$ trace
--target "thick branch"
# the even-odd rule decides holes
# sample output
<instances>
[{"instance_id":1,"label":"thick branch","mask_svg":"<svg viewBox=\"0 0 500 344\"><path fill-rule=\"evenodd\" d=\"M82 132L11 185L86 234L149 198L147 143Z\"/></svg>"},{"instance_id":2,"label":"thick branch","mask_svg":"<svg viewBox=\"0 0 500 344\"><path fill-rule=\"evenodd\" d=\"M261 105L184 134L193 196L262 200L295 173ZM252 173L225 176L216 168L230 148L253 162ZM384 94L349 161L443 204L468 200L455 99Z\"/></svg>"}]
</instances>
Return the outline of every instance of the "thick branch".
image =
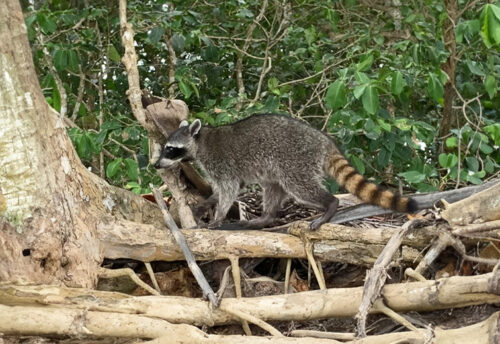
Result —
<instances>
[{"instance_id":1,"label":"thick branch","mask_svg":"<svg viewBox=\"0 0 500 344\"><path fill-rule=\"evenodd\" d=\"M0 303L7 305L49 305L54 307L80 308L92 311L109 311L141 315L166 320L173 323L181 323L211 326L239 322L239 318L219 309L213 309L207 301L177 296L151 296L135 297L117 293L73 288L37 286L5 286L0 286ZM221 307L243 311L264 321L297 321L337 317L351 317L355 315L361 302L363 290L362 286L354 288L340 288L280 295L246 298L226 298L221 301ZM381 292L387 306L397 312L420 311L430 311L451 308L456 308L485 303L492 304L500 302L500 296L489 292L489 284L494 278L493 273L475 276L457 276L443 279L385 285ZM373 309L371 313L376 313L378 309Z\"/></svg>"},{"instance_id":2,"label":"thick branch","mask_svg":"<svg viewBox=\"0 0 500 344\"><path fill-rule=\"evenodd\" d=\"M201 260L226 259L233 256L237 256L241 258L258 257L293 258L305 258L306 254L302 240L295 236L286 234L261 231L237 231L205 230L182 230L196 259ZM140 224L129 221L118 221L110 223L102 223L98 232L102 251L105 257L112 259L121 258L129 258L147 262L158 260L165 261L184 260L183 256L171 234L150 225ZM309 238L313 241L313 255L321 260L342 262L366 266L372 266L392 234L395 232L395 228L376 228L365 230L338 225L326 224L320 230L310 234ZM419 229L412 238L404 238L401 254L393 258L398 262L412 263L421 256L419 252L435 237L435 230L431 227ZM302 223L297 225L300 228L308 224Z\"/></svg>"}]
</instances>

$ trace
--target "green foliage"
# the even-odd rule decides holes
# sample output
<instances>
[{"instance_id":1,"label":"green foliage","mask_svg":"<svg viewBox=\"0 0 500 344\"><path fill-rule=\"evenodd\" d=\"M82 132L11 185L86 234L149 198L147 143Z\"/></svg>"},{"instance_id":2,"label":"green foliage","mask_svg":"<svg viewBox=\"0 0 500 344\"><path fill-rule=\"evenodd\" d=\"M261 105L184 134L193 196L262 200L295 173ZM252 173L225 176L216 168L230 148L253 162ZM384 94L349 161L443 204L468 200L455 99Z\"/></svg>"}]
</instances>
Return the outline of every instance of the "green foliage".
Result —
<instances>
[{"instance_id":1,"label":"green foliage","mask_svg":"<svg viewBox=\"0 0 500 344\"><path fill-rule=\"evenodd\" d=\"M443 36L448 15L443 0L403 2L396 9L402 17L400 22L386 12L357 1L268 2L263 21L255 24L264 2L256 0L193 3L177 0L169 2L129 0L127 16L134 28L142 87L159 96L180 98L187 102L193 117L215 126L232 122L253 113L272 112L287 114L309 121L313 126L327 130L339 144L356 169L379 182L392 183L399 178L405 185L422 192L436 190L460 183L477 183L496 173L500 163L500 98L499 85L500 3L479 2L470 6L458 1L460 16L454 24L456 41L455 102L459 125L445 137L438 137L438 128L443 110L446 86L451 80L442 69L450 54ZM138 126L131 113L126 97L128 82L121 60L123 54L117 6L91 0L89 7L67 0L53 0L35 8L25 7L26 24L41 85L48 103L57 111L61 110L64 100L60 91L66 92L68 112L78 127L69 131L80 159L95 172L102 171L110 182L138 193L147 192L149 183L159 184L160 180L149 163L149 148L145 130ZM242 56L241 71L244 93L238 82L237 59ZM171 66L167 40L176 54L176 66ZM79 96L80 72L84 77L84 93ZM64 90L57 89L55 74L63 81ZM99 166L99 156L104 152L104 167ZM250 26L254 26L250 39L245 42ZM55 70L47 62L47 53Z\"/></svg>"}]
</instances>

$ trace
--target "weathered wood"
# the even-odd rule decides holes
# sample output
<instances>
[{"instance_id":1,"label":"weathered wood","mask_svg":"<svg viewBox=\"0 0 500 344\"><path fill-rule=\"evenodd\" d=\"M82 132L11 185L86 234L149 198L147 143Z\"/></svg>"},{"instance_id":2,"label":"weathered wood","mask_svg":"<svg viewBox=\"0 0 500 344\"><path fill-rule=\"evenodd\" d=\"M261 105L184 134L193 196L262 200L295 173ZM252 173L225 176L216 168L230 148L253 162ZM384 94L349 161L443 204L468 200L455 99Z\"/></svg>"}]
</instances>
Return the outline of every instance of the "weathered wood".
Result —
<instances>
[{"instance_id":1,"label":"weathered wood","mask_svg":"<svg viewBox=\"0 0 500 344\"><path fill-rule=\"evenodd\" d=\"M213 306L218 307L218 301L212 289L196 262L193 255L186 242L185 238L177 226L169 212L160 192L151 185L150 186L156 201L162 212L164 220L179 247L180 247L188 266L203 292L204 296L208 297Z\"/></svg>"},{"instance_id":2,"label":"weathered wood","mask_svg":"<svg viewBox=\"0 0 500 344\"><path fill-rule=\"evenodd\" d=\"M496 220L500 220L500 182L497 182L496 184L484 190L458 202L447 204L445 210L441 212L441 216L449 222L454 227L487 222Z\"/></svg>"},{"instance_id":3,"label":"weathered wood","mask_svg":"<svg viewBox=\"0 0 500 344\"><path fill-rule=\"evenodd\" d=\"M388 242L374 264L373 268L368 271L367 276L364 283L362 300L359 307L358 312L356 316L357 320L357 334L361 337L366 337L366 324L367 316L374 302L379 298L387 277L387 270L389 265L392 261L395 253L399 248L403 239L407 234L411 230L421 221L416 219L406 223L403 227L397 230Z\"/></svg>"},{"instance_id":4,"label":"weathered wood","mask_svg":"<svg viewBox=\"0 0 500 344\"><path fill-rule=\"evenodd\" d=\"M0 304L12 306L17 305L47 305L51 309L59 307L80 308L91 311L109 311L136 314L163 319L173 323L177 323L212 326L238 322L239 318L218 309L213 309L207 301L185 297L167 296L149 296L135 297L118 293L81 289L50 286L5 286L0 286ZM225 298L220 303L226 308L240 310L264 321L298 321L336 317L351 317L356 314L362 298L363 287L341 288L304 292L292 294L245 298ZM383 287L382 292L386 305L396 312L421 311L429 311L488 303L493 304L500 302L500 295L488 292L492 280L497 278L492 273L475 276L461 276L417 282L390 284ZM373 314L378 309L372 309Z\"/></svg>"},{"instance_id":5,"label":"weathered wood","mask_svg":"<svg viewBox=\"0 0 500 344\"><path fill-rule=\"evenodd\" d=\"M235 256L242 258L263 257L286 258L305 258L306 254L301 239L293 235L254 230L240 231L229 231L197 229L182 231L196 259L203 260L225 259ZM156 227L129 221L118 221L107 223L103 223L99 226L98 235L101 246L100 250L106 258L114 259L123 258L129 258L145 262L158 261L175 261L184 259L182 254L171 234ZM352 228L340 225L326 224L319 230L307 234L313 242L313 252L315 257L324 261L336 261L371 267L396 228L372 228L367 230L359 228ZM402 248L394 258L396 263L415 264L421 256L420 252L435 236L435 230L431 227L425 227L418 230L408 237L404 239ZM306 222L295 226L307 226Z\"/></svg>"}]
</instances>

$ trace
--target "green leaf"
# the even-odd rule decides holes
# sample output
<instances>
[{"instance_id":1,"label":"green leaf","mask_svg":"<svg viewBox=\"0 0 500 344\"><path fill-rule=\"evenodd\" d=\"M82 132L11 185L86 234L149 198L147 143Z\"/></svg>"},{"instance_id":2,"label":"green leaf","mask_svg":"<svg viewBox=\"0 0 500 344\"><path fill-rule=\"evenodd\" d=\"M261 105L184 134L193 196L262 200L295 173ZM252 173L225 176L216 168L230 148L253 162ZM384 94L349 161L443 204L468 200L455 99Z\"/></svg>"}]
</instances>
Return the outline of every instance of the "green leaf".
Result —
<instances>
[{"instance_id":1,"label":"green leaf","mask_svg":"<svg viewBox=\"0 0 500 344\"><path fill-rule=\"evenodd\" d=\"M92 151L91 142L89 138L86 134L87 133L83 133L76 141L76 149L78 154L80 158L85 159L86 159L90 158L91 152Z\"/></svg>"},{"instance_id":2,"label":"green leaf","mask_svg":"<svg viewBox=\"0 0 500 344\"><path fill-rule=\"evenodd\" d=\"M491 146L485 143L481 143L479 147L480 151L487 155L492 153L494 150Z\"/></svg>"},{"instance_id":3,"label":"green leaf","mask_svg":"<svg viewBox=\"0 0 500 344\"><path fill-rule=\"evenodd\" d=\"M56 23L50 16L46 16L44 13L40 12L37 15L37 20L40 26L41 30L44 34L50 34L54 32L57 28L57 24Z\"/></svg>"},{"instance_id":4,"label":"green leaf","mask_svg":"<svg viewBox=\"0 0 500 344\"><path fill-rule=\"evenodd\" d=\"M387 166L388 165L392 155L392 152L389 151L385 149L381 149L378 155L377 156L377 161L379 166L383 168Z\"/></svg>"},{"instance_id":5,"label":"green leaf","mask_svg":"<svg viewBox=\"0 0 500 344\"><path fill-rule=\"evenodd\" d=\"M126 189L139 188L140 188L140 186L137 182L131 181L132 182L128 182L125 186Z\"/></svg>"},{"instance_id":6,"label":"green leaf","mask_svg":"<svg viewBox=\"0 0 500 344\"><path fill-rule=\"evenodd\" d=\"M356 71L360 72L369 70L374 60L374 58L372 54L371 54L367 56L366 56L361 62L357 64L356 69Z\"/></svg>"},{"instance_id":7,"label":"green leaf","mask_svg":"<svg viewBox=\"0 0 500 344\"><path fill-rule=\"evenodd\" d=\"M208 46L202 50L201 54L204 60L208 61L209 62L214 62L214 63L219 61L219 51L216 46L212 45L210 45Z\"/></svg>"},{"instance_id":8,"label":"green leaf","mask_svg":"<svg viewBox=\"0 0 500 344\"><path fill-rule=\"evenodd\" d=\"M446 139L445 143L447 148L453 148L458 146L458 141L457 137L450 137Z\"/></svg>"},{"instance_id":9,"label":"green leaf","mask_svg":"<svg viewBox=\"0 0 500 344\"><path fill-rule=\"evenodd\" d=\"M346 87L343 81L337 80L330 85L327 91L325 98L326 105L332 110L336 110L345 106L347 102L346 93Z\"/></svg>"},{"instance_id":10,"label":"green leaf","mask_svg":"<svg viewBox=\"0 0 500 344\"><path fill-rule=\"evenodd\" d=\"M370 79L365 73L356 71L354 74L355 79L361 84L365 84L370 82Z\"/></svg>"},{"instance_id":11,"label":"green leaf","mask_svg":"<svg viewBox=\"0 0 500 344\"><path fill-rule=\"evenodd\" d=\"M378 91L376 87L372 85L368 85L370 86L367 86L363 94L362 99L363 107L367 112L371 114L375 114L378 109L379 105L379 98Z\"/></svg>"},{"instance_id":12,"label":"green leaf","mask_svg":"<svg viewBox=\"0 0 500 344\"><path fill-rule=\"evenodd\" d=\"M164 34L165 30L164 28L160 26L157 26L155 27L149 31L148 36L149 40L153 43L158 43L162 38Z\"/></svg>"},{"instance_id":13,"label":"green leaf","mask_svg":"<svg viewBox=\"0 0 500 344\"><path fill-rule=\"evenodd\" d=\"M458 162L458 158L455 154L451 153L445 154L447 153L441 153L438 158L440 164L443 168L447 168L449 169L455 166Z\"/></svg>"},{"instance_id":14,"label":"green leaf","mask_svg":"<svg viewBox=\"0 0 500 344\"><path fill-rule=\"evenodd\" d=\"M399 173L398 176L403 177L407 182L412 183L419 183L425 180L426 176L422 173L418 171L412 170L414 171L402 172L404 173Z\"/></svg>"},{"instance_id":15,"label":"green leaf","mask_svg":"<svg viewBox=\"0 0 500 344\"><path fill-rule=\"evenodd\" d=\"M391 86L391 90L392 94L397 95L401 94L402 91L405 85L405 81L404 81L402 73L398 71L394 71L392 74Z\"/></svg>"},{"instance_id":16,"label":"green leaf","mask_svg":"<svg viewBox=\"0 0 500 344\"><path fill-rule=\"evenodd\" d=\"M121 168L121 164L123 160L122 158L117 158L108 164L106 170L106 176L109 178L113 178L120 169Z\"/></svg>"},{"instance_id":17,"label":"green leaf","mask_svg":"<svg viewBox=\"0 0 500 344\"><path fill-rule=\"evenodd\" d=\"M76 51L74 50L70 50L69 52L68 61L68 65L70 70L74 72L78 72L80 63L79 57Z\"/></svg>"},{"instance_id":18,"label":"green leaf","mask_svg":"<svg viewBox=\"0 0 500 344\"><path fill-rule=\"evenodd\" d=\"M59 50L59 49L55 51L54 56L54 67L55 67L57 71L61 71L65 69L67 67L68 63L68 59L69 55L67 51L65 50Z\"/></svg>"},{"instance_id":19,"label":"green leaf","mask_svg":"<svg viewBox=\"0 0 500 344\"><path fill-rule=\"evenodd\" d=\"M481 28L480 33L487 48L491 48L492 46L500 44L500 9L498 6L491 4L486 4L483 8L480 16Z\"/></svg>"},{"instance_id":20,"label":"green leaf","mask_svg":"<svg viewBox=\"0 0 500 344\"><path fill-rule=\"evenodd\" d=\"M181 79L178 81L180 91L181 91L186 99L189 99L193 92L190 86L187 84Z\"/></svg>"},{"instance_id":21,"label":"green leaf","mask_svg":"<svg viewBox=\"0 0 500 344\"><path fill-rule=\"evenodd\" d=\"M121 58L118 52L114 46L115 45L110 44L108 47L108 56L112 61L116 62L120 62Z\"/></svg>"},{"instance_id":22,"label":"green leaf","mask_svg":"<svg viewBox=\"0 0 500 344\"><path fill-rule=\"evenodd\" d=\"M138 165L136 161L132 159L128 158L124 160L127 176L132 180L137 180L138 176Z\"/></svg>"},{"instance_id":23,"label":"green leaf","mask_svg":"<svg viewBox=\"0 0 500 344\"><path fill-rule=\"evenodd\" d=\"M443 98L444 90L443 86L441 82L436 76L435 74L430 74L428 81L427 91L431 97L442 105L443 103Z\"/></svg>"},{"instance_id":24,"label":"green leaf","mask_svg":"<svg viewBox=\"0 0 500 344\"><path fill-rule=\"evenodd\" d=\"M358 172L363 175L365 174L365 166L362 160L356 156L354 155L350 157L350 161L353 166L356 170Z\"/></svg>"},{"instance_id":25,"label":"green leaf","mask_svg":"<svg viewBox=\"0 0 500 344\"><path fill-rule=\"evenodd\" d=\"M485 74L480 65L475 61L467 60L466 64L471 72L472 73L479 76L485 76Z\"/></svg>"},{"instance_id":26,"label":"green leaf","mask_svg":"<svg viewBox=\"0 0 500 344\"><path fill-rule=\"evenodd\" d=\"M484 87L488 94L490 99L491 99L495 96L497 91L496 79L493 75L489 74L491 75L487 75L484 81Z\"/></svg>"},{"instance_id":27,"label":"green leaf","mask_svg":"<svg viewBox=\"0 0 500 344\"><path fill-rule=\"evenodd\" d=\"M477 172L479 171L479 161L474 157L466 157L465 161L466 159L467 166L470 171Z\"/></svg>"},{"instance_id":28,"label":"green leaf","mask_svg":"<svg viewBox=\"0 0 500 344\"><path fill-rule=\"evenodd\" d=\"M354 92L353 92L356 99L359 99L363 94L367 85L365 84L361 84L363 85L359 85L354 88Z\"/></svg>"},{"instance_id":29,"label":"green leaf","mask_svg":"<svg viewBox=\"0 0 500 344\"><path fill-rule=\"evenodd\" d=\"M176 53L180 53L184 51L185 44L186 40L184 36L181 34L175 33L172 37L171 39L172 45Z\"/></svg>"},{"instance_id":30,"label":"green leaf","mask_svg":"<svg viewBox=\"0 0 500 344\"><path fill-rule=\"evenodd\" d=\"M391 125L383 120L381 119L377 119L378 124L379 124L382 129L383 130L387 132L390 132L391 130Z\"/></svg>"},{"instance_id":31,"label":"green leaf","mask_svg":"<svg viewBox=\"0 0 500 344\"><path fill-rule=\"evenodd\" d=\"M488 133L493 140L495 146L500 146L500 123L494 123L483 128L484 132Z\"/></svg>"}]
</instances>

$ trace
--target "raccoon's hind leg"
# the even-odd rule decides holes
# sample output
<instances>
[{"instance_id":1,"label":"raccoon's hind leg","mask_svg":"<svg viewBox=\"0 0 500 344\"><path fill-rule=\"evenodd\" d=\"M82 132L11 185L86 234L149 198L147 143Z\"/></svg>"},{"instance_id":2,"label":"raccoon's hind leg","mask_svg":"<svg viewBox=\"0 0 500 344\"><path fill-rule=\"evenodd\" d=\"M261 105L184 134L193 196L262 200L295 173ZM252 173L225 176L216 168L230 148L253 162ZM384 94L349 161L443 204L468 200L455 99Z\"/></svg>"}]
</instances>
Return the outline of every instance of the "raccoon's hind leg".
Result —
<instances>
[{"instance_id":1,"label":"raccoon's hind leg","mask_svg":"<svg viewBox=\"0 0 500 344\"><path fill-rule=\"evenodd\" d=\"M307 181L309 182L299 184L289 185L288 192L299 202L324 212L324 214L310 223L310 229L315 230L332 218L335 213L336 213L339 202L337 198L330 194L322 184L313 180Z\"/></svg>"},{"instance_id":2,"label":"raccoon's hind leg","mask_svg":"<svg viewBox=\"0 0 500 344\"><path fill-rule=\"evenodd\" d=\"M276 219L278 211L284 202L287 198L287 194L283 188L277 183L267 183L261 185L263 189L263 210L262 215L258 218L248 221L239 223L242 227L247 228L260 228L267 227L273 224Z\"/></svg>"},{"instance_id":3,"label":"raccoon's hind leg","mask_svg":"<svg viewBox=\"0 0 500 344\"><path fill-rule=\"evenodd\" d=\"M208 228L215 228L219 227L222 222L225 218L229 210L233 203L236 199L238 195L239 189L239 185L238 181L233 181L229 182L221 183L214 188L214 192L218 195L218 201L213 221L209 224Z\"/></svg>"}]
</instances>

